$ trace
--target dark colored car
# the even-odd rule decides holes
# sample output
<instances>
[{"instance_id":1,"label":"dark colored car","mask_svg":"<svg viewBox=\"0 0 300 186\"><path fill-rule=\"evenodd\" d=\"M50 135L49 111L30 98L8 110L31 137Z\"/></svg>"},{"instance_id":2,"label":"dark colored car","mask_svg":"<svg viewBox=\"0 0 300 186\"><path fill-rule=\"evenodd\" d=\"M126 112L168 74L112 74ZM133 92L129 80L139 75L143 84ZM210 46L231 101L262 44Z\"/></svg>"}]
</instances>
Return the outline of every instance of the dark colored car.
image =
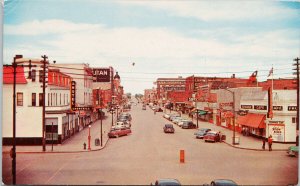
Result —
<instances>
[{"instance_id":1,"label":"dark colored car","mask_svg":"<svg viewBox=\"0 0 300 186\"><path fill-rule=\"evenodd\" d=\"M119 129L110 129L112 130L108 133L108 137L110 138L114 137L118 137L127 135L131 133L131 129L127 128L123 128Z\"/></svg>"},{"instance_id":2,"label":"dark colored car","mask_svg":"<svg viewBox=\"0 0 300 186\"><path fill-rule=\"evenodd\" d=\"M196 133L193 134L196 135L197 140L198 139L202 139L207 133L208 132L212 130L208 128L203 128L199 129Z\"/></svg>"},{"instance_id":3,"label":"dark colored car","mask_svg":"<svg viewBox=\"0 0 300 186\"><path fill-rule=\"evenodd\" d=\"M163 129L165 133L174 133L175 131L175 130L172 124L165 124L165 127L164 125Z\"/></svg>"},{"instance_id":4,"label":"dark colored car","mask_svg":"<svg viewBox=\"0 0 300 186\"><path fill-rule=\"evenodd\" d=\"M155 185L164 186L181 186L181 183L176 179L160 179L155 181ZM152 186L152 183L151 184Z\"/></svg>"},{"instance_id":5,"label":"dark colored car","mask_svg":"<svg viewBox=\"0 0 300 186\"><path fill-rule=\"evenodd\" d=\"M193 129L198 127L193 123L194 122L189 121L188 122L184 122L181 127L184 129Z\"/></svg>"},{"instance_id":6,"label":"dark colored car","mask_svg":"<svg viewBox=\"0 0 300 186\"><path fill-rule=\"evenodd\" d=\"M213 180L211 183L212 186L238 186L238 184L231 180L227 179L215 179L217 180Z\"/></svg>"},{"instance_id":7,"label":"dark colored car","mask_svg":"<svg viewBox=\"0 0 300 186\"><path fill-rule=\"evenodd\" d=\"M158 107L160 108L156 108L155 111L158 112L163 112L162 108Z\"/></svg>"},{"instance_id":8,"label":"dark colored car","mask_svg":"<svg viewBox=\"0 0 300 186\"><path fill-rule=\"evenodd\" d=\"M205 141L206 143L207 141L214 142L220 142L221 140L221 133L216 131L209 131L203 138Z\"/></svg>"}]
</instances>

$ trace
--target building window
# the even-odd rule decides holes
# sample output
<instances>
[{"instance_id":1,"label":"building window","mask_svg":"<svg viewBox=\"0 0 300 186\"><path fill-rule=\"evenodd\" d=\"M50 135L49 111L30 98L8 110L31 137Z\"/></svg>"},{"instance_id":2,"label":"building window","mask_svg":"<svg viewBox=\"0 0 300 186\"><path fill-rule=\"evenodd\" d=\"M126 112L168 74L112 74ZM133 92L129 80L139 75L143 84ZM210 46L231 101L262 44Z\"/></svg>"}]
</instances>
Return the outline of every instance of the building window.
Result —
<instances>
[{"instance_id":1,"label":"building window","mask_svg":"<svg viewBox=\"0 0 300 186\"><path fill-rule=\"evenodd\" d=\"M43 106L43 93L39 93L39 106Z\"/></svg>"},{"instance_id":2,"label":"building window","mask_svg":"<svg viewBox=\"0 0 300 186\"><path fill-rule=\"evenodd\" d=\"M32 106L36 106L36 93L32 93Z\"/></svg>"},{"instance_id":3,"label":"building window","mask_svg":"<svg viewBox=\"0 0 300 186\"><path fill-rule=\"evenodd\" d=\"M39 70L39 82L43 82L43 70Z\"/></svg>"},{"instance_id":4,"label":"building window","mask_svg":"<svg viewBox=\"0 0 300 186\"><path fill-rule=\"evenodd\" d=\"M17 95L17 106L23 106L23 93L18 92Z\"/></svg>"},{"instance_id":5,"label":"building window","mask_svg":"<svg viewBox=\"0 0 300 186\"><path fill-rule=\"evenodd\" d=\"M35 82L36 76L36 70L33 69L31 73L31 76L32 82Z\"/></svg>"},{"instance_id":6,"label":"building window","mask_svg":"<svg viewBox=\"0 0 300 186\"><path fill-rule=\"evenodd\" d=\"M50 93L48 93L48 106L50 106Z\"/></svg>"},{"instance_id":7,"label":"building window","mask_svg":"<svg viewBox=\"0 0 300 186\"><path fill-rule=\"evenodd\" d=\"M56 104L55 105L57 106L57 93L55 93L55 102Z\"/></svg>"},{"instance_id":8,"label":"building window","mask_svg":"<svg viewBox=\"0 0 300 186\"><path fill-rule=\"evenodd\" d=\"M296 117L292 117L292 123L296 123Z\"/></svg>"},{"instance_id":9,"label":"building window","mask_svg":"<svg viewBox=\"0 0 300 186\"><path fill-rule=\"evenodd\" d=\"M60 94L60 107L61 105L61 92Z\"/></svg>"}]
</instances>

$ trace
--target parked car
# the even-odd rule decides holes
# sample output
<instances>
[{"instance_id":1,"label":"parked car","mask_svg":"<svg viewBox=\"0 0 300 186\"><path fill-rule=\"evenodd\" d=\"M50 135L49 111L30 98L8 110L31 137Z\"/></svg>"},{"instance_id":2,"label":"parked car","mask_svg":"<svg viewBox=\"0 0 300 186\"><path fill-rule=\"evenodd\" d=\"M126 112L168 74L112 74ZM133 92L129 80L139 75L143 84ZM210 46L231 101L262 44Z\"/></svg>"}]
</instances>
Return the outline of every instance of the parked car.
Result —
<instances>
[{"instance_id":1,"label":"parked car","mask_svg":"<svg viewBox=\"0 0 300 186\"><path fill-rule=\"evenodd\" d=\"M173 122L173 121L175 118L179 118L181 116L175 115L173 115L168 119Z\"/></svg>"},{"instance_id":2,"label":"parked car","mask_svg":"<svg viewBox=\"0 0 300 186\"><path fill-rule=\"evenodd\" d=\"M195 134L197 139L202 139L207 133L208 132L212 130L208 128L203 128L199 129L196 133L195 131L194 136Z\"/></svg>"},{"instance_id":3,"label":"parked car","mask_svg":"<svg viewBox=\"0 0 300 186\"><path fill-rule=\"evenodd\" d=\"M193 122L189 121L190 122L184 122L182 126L180 126L184 129L192 129L190 128L194 129L192 128L197 128L197 127Z\"/></svg>"},{"instance_id":4,"label":"parked car","mask_svg":"<svg viewBox=\"0 0 300 186\"><path fill-rule=\"evenodd\" d=\"M129 113L122 113L118 116L121 117L123 117L128 119L130 122L132 119L131 114Z\"/></svg>"},{"instance_id":5,"label":"parked car","mask_svg":"<svg viewBox=\"0 0 300 186\"><path fill-rule=\"evenodd\" d=\"M172 124L165 124L165 127L164 125L163 129L165 133L174 133L175 131L175 130Z\"/></svg>"},{"instance_id":6,"label":"parked car","mask_svg":"<svg viewBox=\"0 0 300 186\"><path fill-rule=\"evenodd\" d=\"M187 119L183 119L179 121L177 125L181 127L183 124L183 123L188 122L193 122L191 120Z\"/></svg>"},{"instance_id":7,"label":"parked car","mask_svg":"<svg viewBox=\"0 0 300 186\"><path fill-rule=\"evenodd\" d=\"M108 134L109 139L110 138L114 137L118 137L127 135L131 133L131 129L127 128L119 128L121 129L112 128Z\"/></svg>"},{"instance_id":8,"label":"parked car","mask_svg":"<svg viewBox=\"0 0 300 186\"><path fill-rule=\"evenodd\" d=\"M213 180L211 183L211 186L237 186L239 185L232 180L226 179L216 179L217 180Z\"/></svg>"},{"instance_id":9,"label":"parked car","mask_svg":"<svg viewBox=\"0 0 300 186\"><path fill-rule=\"evenodd\" d=\"M204 138L205 142L209 141L214 142L220 142L221 140L221 133L217 131L209 131L205 136L204 134L203 140Z\"/></svg>"},{"instance_id":10,"label":"parked car","mask_svg":"<svg viewBox=\"0 0 300 186\"><path fill-rule=\"evenodd\" d=\"M169 119L171 115L169 114L164 114L163 117L167 119Z\"/></svg>"},{"instance_id":11,"label":"parked car","mask_svg":"<svg viewBox=\"0 0 300 186\"><path fill-rule=\"evenodd\" d=\"M177 123L183 119L184 118L179 117L175 117L172 121L174 124L179 124Z\"/></svg>"},{"instance_id":12,"label":"parked car","mask_svg":"<svg viewBox=\"0 0 300 186\"><path fill-rule=\"evenodd\" d=\"M159 179L155 181L155 185L162 186L172 186L170 185L175 186L181 186L181 183L176 179ZM151 184L152 186L152 183Z\"/></svg>"},{"instance_id":13,"label":"parked car","mask_svg":"<svg viewBox=\"0 0 300 186\"><path fill-rule=\"evenodd\" d=\"M117 121L119 122L115 122L117 123L113 126L111 127L117 129L126 128L130 128L131 127L129 123L121 121Z\"/></svg>"},{"instance_id":14,"label":"parked car","mask_svg":"<svg viewBox=\"0 0 300 186\"><path fill-rule=\"evenodd\" d=\"M159 112L163 112L162 108L158 107L154 109L156 110L154 111Z\"/></svg>"},{"instance_id":15,"label":"parked car","mask_svg":"<svg viewBox=\"0 0 300 186\"><path fill-rule=\"evenodd\" d=\"M298 157L299 147L297 146L290 146L287 151L287 152L289 156L293 156Z\"/></svg>"}]
</instances>

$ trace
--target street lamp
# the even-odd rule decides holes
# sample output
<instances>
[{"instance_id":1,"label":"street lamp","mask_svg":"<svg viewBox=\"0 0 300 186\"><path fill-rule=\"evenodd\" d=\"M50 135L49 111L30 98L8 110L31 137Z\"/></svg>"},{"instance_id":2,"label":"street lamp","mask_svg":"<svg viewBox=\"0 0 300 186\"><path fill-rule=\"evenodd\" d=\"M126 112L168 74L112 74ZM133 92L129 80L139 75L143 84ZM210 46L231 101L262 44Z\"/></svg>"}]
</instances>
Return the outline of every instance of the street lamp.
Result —
<instances>
[{"instance_id":1,"label":"street lamp","mask_svg":"<svg viewBox=\"0 0 300 186\"><path fill-rule=\"evenodd\" d=\"M91 138L90 133L91 125L89 125L89 129L88 138L88 150L91 150L90 141L91 143Z\"/></svg>"},{"instance_id":2,"label":"street lamp","mask_svg":"<svg viewBox=\"0 0 300 186\"><path fill-rule=\"evenodd\" d=\"M119 105L116 106L116 111L117 117L118 119L118 113Z\"/></svg>"},{"instance_id":3,"label":"street lamp","mask_svg":"<svg viewBox=\"0 0 300 186\"><path fill-rule=\"evenodd\" d=\"M111 108L111 111L110 111L112 115L111 125L113 126L113 120L114 108Z\"/></svg>"},{"instance_id":4,"label":"street lamp","mask_svg":"<svg viewBox=\"0 0 300 186\"><path fill-rule=\"evenodd\" d=\"M103 116L102 108L103 104L102 97L102 92L99 87L99 91L100 93L99 98L100 112L100 136L101 142L100 143L102 148L103 133L102 135L102 114Z\"/></svg>"},{"instance_id":5,"label":"street lamp","mask_svg":"<svg viewBox=\"0 0 300 186\"><path fill-rule=\"evenodd\" d=\"M231 93L233 98L233 104L232 108L233 112L232 110L233 114L233 139L232 144L235 145L236 144L235 141L235 117L236 119L235 112L235 92L230 90L226 88L222 90L225 90Z\"/></svg>"}]
</instances>

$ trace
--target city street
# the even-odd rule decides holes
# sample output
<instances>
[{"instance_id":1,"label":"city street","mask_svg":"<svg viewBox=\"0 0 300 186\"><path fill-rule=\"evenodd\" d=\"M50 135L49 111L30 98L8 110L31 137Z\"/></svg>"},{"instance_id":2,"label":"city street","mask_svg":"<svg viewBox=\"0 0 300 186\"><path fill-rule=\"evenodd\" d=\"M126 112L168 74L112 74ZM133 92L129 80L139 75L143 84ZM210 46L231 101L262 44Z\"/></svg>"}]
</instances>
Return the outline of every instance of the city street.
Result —
<instances>
[{"instance_id":1,"label":"city street","mask_svg":"<svg viewBox=\"0 0 300 186\"><path fill-rule=\"evenodd\" d=\"M221 178L230 179L241 185L278 185L297 184L298 180L298 158L288 157L284 151L252 151L233 148L223 143L206 143L202 140L194 138L195 129L182 129L174 125L175 129L175 134L165 134L163 131L164 124L171 123L162 117L163 113L154 113L148 106L146 110L142 110L142 104L132 105L132 134L130 135L117 138L113 138L108 141L105 148L99 151L95 151L78 153L37 153L17 154L17 184L30 184L35 185L40 184L55 185L59 184L80 185L111 185L115 184L120 185L127 185L138 184L149 185L159 178L176 178L184 185L194 185L209 184L212 180ZM3 154L3 181L6 185L11 183L11 159L8 154ZM179 158L180 149L185 151L185 163L180 163Z\"/></svg>"}]
</instances>

